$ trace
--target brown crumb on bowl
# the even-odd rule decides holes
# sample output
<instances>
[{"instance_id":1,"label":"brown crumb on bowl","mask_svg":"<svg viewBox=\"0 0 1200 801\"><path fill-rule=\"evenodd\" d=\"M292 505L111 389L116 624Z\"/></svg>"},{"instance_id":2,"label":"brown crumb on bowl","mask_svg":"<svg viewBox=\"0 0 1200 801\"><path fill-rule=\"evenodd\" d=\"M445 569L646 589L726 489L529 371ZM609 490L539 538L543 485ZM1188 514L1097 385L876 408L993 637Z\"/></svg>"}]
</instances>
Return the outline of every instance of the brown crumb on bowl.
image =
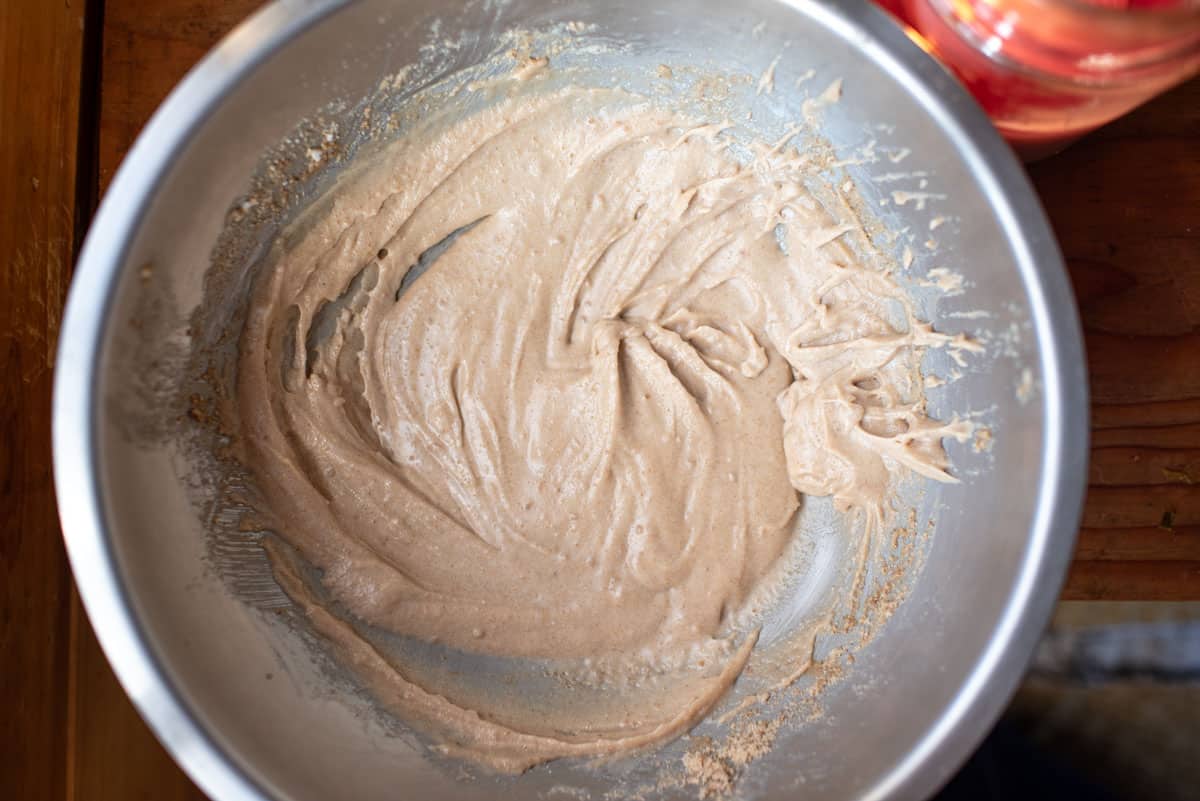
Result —
<instances>
[{"instance_id":1,"label":"brown crumb on bowl","mask_svg":"<svg viewBox=\"0 0 1200 801\"><path fill-rule=\"evenodd\" d=\"M973 447L976 452L985 452L991 449L993 442L993 436L991 430L987 428L980 427L975 431Z\"/></svg>"},{"instance_id":2,"label":"brown crumb on bowl","mask_svg":"<svg viewBox=\"0 0 1200 801\"><path fill-rule=\"evenodd\" d=\"M696 738L694 746L683 756L684 783L699 788L701 799L720 798L730 793L744 767L772 749L782 718L767 720L753 720L735 727L728 737L719 745L709 737Z\"/></svg>"}]
</instances>

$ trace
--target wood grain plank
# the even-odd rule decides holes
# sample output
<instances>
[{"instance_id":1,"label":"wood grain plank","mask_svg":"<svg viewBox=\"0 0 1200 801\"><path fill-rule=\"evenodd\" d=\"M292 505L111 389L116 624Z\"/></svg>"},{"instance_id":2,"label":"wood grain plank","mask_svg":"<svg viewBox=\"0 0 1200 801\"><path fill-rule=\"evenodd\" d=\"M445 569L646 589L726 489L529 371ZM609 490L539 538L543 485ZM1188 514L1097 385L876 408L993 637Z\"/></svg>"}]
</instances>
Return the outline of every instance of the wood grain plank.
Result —
<instances>
[{"instance_id":1,"label":"wood grain plank","mask_svg":"<svg viewBox=\"0 0 1200 801\"><path fill-rule=\"evenodd\" d=\"M1154 449L1172 450L1179 449L1192 449L1200 447L1200 423L1182 422L1158 426L1144 425L1137 425L1137 421L1130 421L1129 427L1098 428L1093 425L1092 438L1093 451L1131 447L1141 452ZM1106 408L1101 405L1093 405L1094 409L1100 410ZM1145 423L1149 421L1149 417L1144 417L1140 422ZM1145 407L1156 406L1159 404L1146 404ZM1152 413L1147 409L1147 415ZM1199 408L1200 404L1194 404Z\"/></svg>"},{"instance_id":2,"label":"wood grain plank","mask_svg":"<svg viewBox=\"0 0 1200 801\"><path fill-rule=\"evenodd\" d=\"M1089 371L1094 404L1112 404L1145 403L1200 398L1200 373L1197 369L1197 356L1200 352L1200 331L1176 335L1111 335L1085 327Z\"/></svg>"},{"instance_id":3,"label":"wood grain plank","mask_svg":"<svg viewBox=\"0 0 1200 801\"><path fill-rule=\"evenodd\" d=\"M1061 596L1063 600L1106 600L1134 598L1145 601L1190 601L1196 599L1195 588L1200 579L1200 561L1161 561L1076 561L1071 567L1065 590Z\"/></svg>"},{"instance_id":4,"label":"wood grain plank","mask_svg":"<svg viewBox=\"0 0 1200 801\"><path fill-rule=\"evenodd\" d=\"M1122 428L1157 427L1173 427L1200 423L1200 398L1154 403L1092 405L1092 425L1094 437L1109 429Z\"/></svg>"},{"instance_id":5,"label":"wood grain plank","mask_svg":"<svg viewBox=\"0 0 1200 801\"><path fill-rule=\"evenodd\" d=\"M49 411L58 327L73 255L75 216L75 177L85 1L45 3L35 0L8 2L0 14L0 250L6 261L0 272L0 420L0 651L3 661L0 684L0 799L63 798L69 781L61 759L67 748L70 581L60 536L52 485Z\"/></svg>"},{"instance_id":6,"label":"wood grain plank","mask_svg":"<svg viewBox=\"0 0 1200 801\"><path fill-rule=\"evenodd\" d=\"M1160 525L1152 527L1087 529L1080 530L1075 556L1076 561L1146 562L1163 561L1200 561L1200 526L1175 526L1167 528Z\"/></svg>"},{"instance_id":7,"label":"wood grain plank","mask_svg":"<svg viewBox=\"0 0 1200 801\"><path fill-rule=\"evenodd\" d=\"M1093 448L1090 462L1089 483L1091 487L1128 486L1182 485L1188 486L1200 483L1200 447L1138 447L1102 446Z\"/></svg>"},{"instance_id":8,"label":"wood grain plank","mask_svg":"<svg viewBox=\"0 0 1200 801\"><path fill-rule=\"evenodd\" d=\"M105 0L98 146L98 190L103 191L142 127L176 83L230 29L263 3L259 0ZM73 717L74 746L70 755L75 782L67 801L204 801L205 796L178 768L140 717L117 682L85 617L77 606L81 622L72 640L74 693L76 700Z\"/></svg>"},{"instance_id":9,"label":"wood grain plank","mask_svg":"<svg viewBox=\"0 0 1200 801\"><path fill-rule=\"evenodd\" d=\"M74 740L70 756L74 781L66 798L71 801L205 801L206 797L177 766L142 720L116 680L90 626L84 618L74 640L73 678L76 701L72 723Z\"/></svg>"},{"instance_id":10,"label":"wood grain plank","mask_svg":"<svg viewBox=\"0 0 1200 801\"><path fill-rule=\"evenodd\" d=\"M1191 81L1079 143L1061 155L1033 166L1031 172L1066 257L1084 328L1091 382L1093 427L1088 494L1074 568L1068 578L1064 598L1149 599L1200 599L1196 526L1200 521L1200 81Z\"/></svg>"},{"instance_id":11,"label":"wood grain plank","mask_svg":"<svg viewBox=\"0 0 1200 801\"><path fill-rule=\"evenodd\" d=\"M99 147L99 173L101 191L105 188L125 154L158 105L201 57L238 23L264 4L263 0L106 0L104 27L103 70Z\"/></svg>"},{"instance_id":12,"label":"wood grain plank","mask_svg":"<svg viewBox=\"0 0 1200 801\"><path fill-rule=\"evenodd\" d=\"M1193 475L1200 436L1200 368L1190 347L1199 344L1200 268L1196 237L1200 220L1200 82L1192 82L1031 170L1068 257L1087 332L1090 365L1097 378L1097 404L1093 409L1096 443L1087 518L1095 526L1080 533L1079 562L1071 573L1064 598L1199 598L1200 527L1183 524L1197 513L1194 488L1167 470ZM260 0L107 0L103 59L104 73L99 145L100 185L105 187L142 126L173 85L220 36L260 4ZM162 752L122 694L85 624L76 640L79 657L79 800L126 798L198 799L202 798ZM1161 528L1162 513L1170 506L1184 510L1173 531ZM111 766L136 753L137 768L119 776Z\"/></svg>"},{"instance_id":13,"label":"wood grain plank","mask_svg":"<svg viewBox=\"0 0 1200 801\"><path fill-rule=\"evenodd\" d=\"M1112 487L1090 487L1081 525L1086 528L1113 528L1162 526L1168 527L1200 524L1200 494L1193 485L1139 485Z\"/></svg>"}]
</instances>

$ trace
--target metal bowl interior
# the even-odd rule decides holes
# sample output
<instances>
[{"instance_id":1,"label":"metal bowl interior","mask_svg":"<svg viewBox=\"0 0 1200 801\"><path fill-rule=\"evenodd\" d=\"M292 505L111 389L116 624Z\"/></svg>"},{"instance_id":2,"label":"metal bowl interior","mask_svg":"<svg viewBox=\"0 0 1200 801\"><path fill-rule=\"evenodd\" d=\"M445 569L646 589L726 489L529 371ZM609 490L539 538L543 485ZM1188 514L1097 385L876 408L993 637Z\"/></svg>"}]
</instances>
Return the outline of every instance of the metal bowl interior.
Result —
<instances>
[{"instance_id":1,"label":"metal bowl interior","mask_svg":"<svg viewBox=\"0 0 1200 801\"><path fill-rule=\"evenodd\" d=\"M204 790L221 801L252 799L552 797L567 786L579 797L602 797L613 777L586 765L553 764L519 777L475 776L465 783L365 712L370 703L349 688L325 682L300 637L231 595L206 560L206 518L194 505L185 455L168 442L133 435L111 411L124 395L154 394L165 354L188 347L187 315L200 301L212 247L262 155L315 111L370 94L382 78L417 60L427 42L455 38L459 45L440 51L434 73L449 73L483 59L500 31L579 20L621 46L626 64L714 65L757 77L778 57L775 92L753 102L767 121L797 116L808 92L840 77L845 99L825 111L822 134L846 157L872 150L883 157L846 167L871 211L888 229L918 231L914 277L943 266L964 276L966 291L954 296L922 295L922 311L941 331L967 331L989 345L961 378L929 394L934 414L974 413L994 433L990 451L950 445L960 484L929 489L921 507L934 523L923 566L907 598L884 629L858 654L849 676L824 694L824 716L781 735L774 749L749 769L738 791L746 798L880 799L923 798L950 775L985 733L1014 688L1058 594L1074 539L1086 474L1087 398L1080 332L1063 266L1042 211L1019 165L966 94L881 14L864 3L752 0L739 4L660 0L473 2L451 11L433 0L312 1L275 3L234 31L177 89L153 119L117 175L88 237L70 295L56 370L54 442L56 484L68 550L85 605L121 682L169 750ZM928 204L894 200L916 180L927 180ZM155 343L131 334L131 320L166 326ZM944 215L936 249L921 247L935 215ZM662 796L695 797L695 788L673 788ZM151 265L155 292L148 295L143 272Z\"/></svg>"}]
</instances>

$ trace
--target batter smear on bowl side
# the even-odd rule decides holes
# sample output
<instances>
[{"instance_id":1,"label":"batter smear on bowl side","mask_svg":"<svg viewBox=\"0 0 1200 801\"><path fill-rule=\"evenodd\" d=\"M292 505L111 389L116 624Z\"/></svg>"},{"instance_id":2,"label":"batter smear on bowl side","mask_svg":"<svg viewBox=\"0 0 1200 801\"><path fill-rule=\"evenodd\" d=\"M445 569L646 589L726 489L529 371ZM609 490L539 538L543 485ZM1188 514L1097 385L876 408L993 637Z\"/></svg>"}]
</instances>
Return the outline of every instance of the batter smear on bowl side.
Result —
<instances>
[{"instance_id":1,"label":"batter smear on bowl side","mask_svg":"<svg viewBox=\"0 0 1200 801\"><path fill-rule=\"evenodd\" d=\"M573 89L542 96L518 97L403 139L335 185L321 211L280 241L255 290L241 342L237 398L245 453L276 539L267 540L278 580L347 663L388 707L433 733L444 749L512 772L561 756L613 754L666 740L700 721L736 680L755 644L754 603L777 578L803 495L826 496L868 526L881 523L897 470L949 481L941 438L951 430L926 418L918 365L923 349L953 344L914 316L909 299L888 274L861 263L845 238L862 235L856 224L833 219L803 186L810 169L794 147L755 145L751 158L734 159L720 125L702 125L617 91ZM520 726L423 688L359 634L359 624L470 653L537 660L626 662L681 676L658 702L562 727Z\"/></svg>"}]
</instances>

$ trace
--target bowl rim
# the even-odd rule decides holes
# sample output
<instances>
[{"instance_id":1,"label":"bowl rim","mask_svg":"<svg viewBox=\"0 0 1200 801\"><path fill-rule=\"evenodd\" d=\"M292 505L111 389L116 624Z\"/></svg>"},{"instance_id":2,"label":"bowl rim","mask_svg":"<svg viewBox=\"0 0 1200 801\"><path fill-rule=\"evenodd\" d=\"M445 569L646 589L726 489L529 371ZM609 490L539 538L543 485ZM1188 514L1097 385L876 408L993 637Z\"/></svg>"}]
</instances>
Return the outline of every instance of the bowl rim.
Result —
<instances>
[{"instance_id":1,"label":"bowl rim","mask_svg":"<svg viewBox=\"0 0 1200 801\"><path fill-rule=\"evenodd\" d=\"M355 0L275 0L243 21L193 68L156 111L119 168L89 228L70 287L56 357L52 409L52 446L55 488L65 544L79 593L103 650L130 699L173 758L206 794L221 801L267 801L288 797L258 775L206 728L161 664L131 604L109 538L97 460L99 359L119 274L133 238L164 174L207 116L244 79L291 40ZM1088 447L1088 389L1081 327L1065 266L1044 211L1022 166L965 89L882 11L865 0L772 0L838 29L909 88L915 100L939 123L979 182L1009 238L1022 279L1038 339L1045 434L1037 503L1023 561L997 626L951 703L904 757L858 796L861 801L927 797L947 781L984 737L1015 690L1055 604L1071 558L1085 490Z\"/></svg>"}]
</instances>

